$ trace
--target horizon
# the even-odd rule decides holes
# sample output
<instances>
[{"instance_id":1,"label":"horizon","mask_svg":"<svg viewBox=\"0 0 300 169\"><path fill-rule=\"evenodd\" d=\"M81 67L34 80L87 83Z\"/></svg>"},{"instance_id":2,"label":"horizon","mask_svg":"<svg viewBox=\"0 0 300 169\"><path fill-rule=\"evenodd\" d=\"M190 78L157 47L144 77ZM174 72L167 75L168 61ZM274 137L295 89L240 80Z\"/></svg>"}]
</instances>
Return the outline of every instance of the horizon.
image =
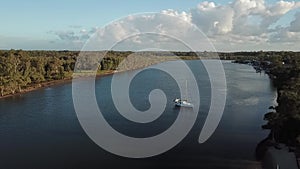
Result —
<instances>
[{"instance_id":1,"label":"horizon","mask_svg":"<svg viewBox=\"0 0 300 169\"><path fill-rule=\"evenodd\" d=\"M27 50L21 49L0 49L0 51L12 51L10 50L19 51L29 51L27 52L36 51L42 51L48 52L46 51L61 52L189 52L198 53L196 52L202 53L206 53L204 52L211 53L215 52L220 53L238 53L242 52L249 53L268 52L276 52L274 53L281 52L288 52L299 53L300 51L300 50L259 50L245 51L241 50L233 51L181 51L183 50L177 51L158 51L160 50L154 51L146 51L148 50L143 51L125 50L108 50L90 51L75 50L59 49L54 50L40 49L31 49Z\"/></svg>"}]
</instances>

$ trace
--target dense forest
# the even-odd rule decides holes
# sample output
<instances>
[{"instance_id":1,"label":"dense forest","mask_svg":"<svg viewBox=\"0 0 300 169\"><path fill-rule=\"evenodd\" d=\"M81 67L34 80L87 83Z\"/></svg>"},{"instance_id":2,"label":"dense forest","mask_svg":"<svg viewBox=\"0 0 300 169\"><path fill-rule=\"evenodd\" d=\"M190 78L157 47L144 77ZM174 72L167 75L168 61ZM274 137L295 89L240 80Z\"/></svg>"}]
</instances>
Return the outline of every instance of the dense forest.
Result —
<instances>
[{"instance_id":1,"label":"dense forest","mask_svg":"<svg viewBox=\"0 0 300 169\"><path fill-rule=\"evenodd\" d=\"M0 51L0 86L1 96L9 94L13 94L21 91L29 85L33 84L37 84L43 82L52 80L63 79L69 77L71 72L74 67L75 56L71 53L63 52L53 52L49 51L47 52L37 51L27 52L20 50L11 50L9 51Z\"/></svg>"},{"instance_id":2,"label":"dense forest","mask_svg":"<svg viewBox=\"0 0 300 169\"><path fill-rule=\"evenodd\" d=\"M285 143L292 146L299 145L300 141L300 56L287 55L287 56L280 57L280 59L277 63L273 63L269 73L275 86L277 89L278 96L277 100L278 106L269 108L273 110L265 115L265 120L267 120L268 124L262 127L269 129L272 129L274 136L277 141Z\"/></svg>"},{"instance_id":3,"label":"dense forest","mask_svg":"<svg viewBox=\"0 0 300 169\"><path fill-rule=\"evenodd\" d=\"M0 96L3 96L23 92L21 91L25 90L30 87L40 87L41 84L45 82L49 82L57 80L71 79L75 65L79 52L75 51L33 51L11 50L0 51ZM120 53L114 52L108 52L108 57L104 58L99 65L99 73L103 70L114 70L122 59L131 52L124 52Z\"/></svg>"}]
</instances>

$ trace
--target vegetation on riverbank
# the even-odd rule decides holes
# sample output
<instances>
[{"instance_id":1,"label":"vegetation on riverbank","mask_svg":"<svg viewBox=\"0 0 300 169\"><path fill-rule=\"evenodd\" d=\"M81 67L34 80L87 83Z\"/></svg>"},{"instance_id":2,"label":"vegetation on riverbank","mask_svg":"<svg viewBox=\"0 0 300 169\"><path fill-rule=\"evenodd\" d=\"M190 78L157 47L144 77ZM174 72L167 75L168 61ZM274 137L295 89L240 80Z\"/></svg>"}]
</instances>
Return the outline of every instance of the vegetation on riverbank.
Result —
<instances>
[{"instance_id":1,"label":"vegetation on riverbank","mask_svg":"<svg viewBox=\"0 0 300 169\"><path fill-rule=\"evenodd\" d=\"M7 50L3 51L0 51L0 98L9 95L13 95L17 93L21 93L32 90L36 88L42 87L46 85L54 84L56 82L60 83L64 80L68 80L72 78L73 72L75 65L79 52L73 51L33 51L11 50ZM104 58L99 65L98 69L100 74L104 74L111 71L115 69L121 60L125 58L128 53L124 52L123 51L122 55L113 54L113 57L108 54L109 57Z\"/></svg>"},{"instance_id":2,"label":"vegetation on riverbank","mask_svg":"<svg viewBox=\"0 0 300 169\"><path fill-rule=\"evenodd\" d=\"M264 118L268 123L262 126L265 129L270 129L271 131L270 137L274 138L277 142L284 143L290 146L300 146L300 52L276 52L272 53L263 53L258 57L251 56L249 57L241 58L235 62L241 63L245 63L252 62L249 64L256 63L260 63L256 66L260 69L264 70L270 77L274 85L277 89L277 95L278 93L277 101L278 105L272 105L269 112L265 114ZM267 63L269 64L262 64Z\"/></svg>"},{"instance_id":3,"label":"vegetation on riverbank","mask_svg":"<svg viewBox=\"0 0 300 169\"><path fill-rule=\"evenodd\" d=\"M93 72L89 71L94 65L98 75L112 73L115 71L123 71L141 68L164 61L180 59L189 60L199 59L198 55L207 58L216 58L218 53L206 52L201 52L197 53L191 52L165 52L161 51L157 52L153 51L137 52L137 53L129 51L111 51L89 52L69 51L34 51L12 50L0 50L0 97L8 96L29 91L45 86L57 83L61 83L61 81L68 80L72 78L74 71L75 65L79 55L89 55L83 58L85 60L77 62L77 67L82 71L76 72L75 76L80 76L89 74L93 74ZM129 55L134 57L130 57L126 63L120 66L120 63ZM98 62L100 56L105 56L99 61Z\"/></svg>"}]
</instances>

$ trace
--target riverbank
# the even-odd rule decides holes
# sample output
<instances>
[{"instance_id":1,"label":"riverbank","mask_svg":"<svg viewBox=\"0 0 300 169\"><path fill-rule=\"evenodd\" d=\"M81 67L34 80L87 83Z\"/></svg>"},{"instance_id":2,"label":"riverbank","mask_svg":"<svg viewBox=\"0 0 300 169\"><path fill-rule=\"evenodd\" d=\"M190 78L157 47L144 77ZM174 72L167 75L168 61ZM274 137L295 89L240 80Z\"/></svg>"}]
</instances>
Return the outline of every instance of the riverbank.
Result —
<instances>
[{"instance_id":1,"label":"riverbank","mask_svg":"<svg viewBox=\"0 0 300 169\"><path fill-rule=\"evenodd\" d=\"M264 119L267 123L262 126L263 130L264 129L270 130L270 134L266 140L258 145L258 151L260 158L265 154L267 150L273 147L278 147L278 145L283 145L289 148L289 153L293 152L298 160L299 162L300 156L300 118L299 114L300 98L299 94L300 92L299 84L300 86L300 58L296 56L291 56L287 55L287 56L268 58L263 58L259 61L255 60L240 60L235 63L248 64L252 66L258 72L264 71L269 77L272 81L273 85L277 90L277 105L268 105L270 110L264 115Z\"/></svg>"},{"instance_id":2,"label":"riverbank","mask_svg":"<svg viewBox=\"0 0 300 169\"><path fill-rule=\"evenodd\" d=\"M70 82L72 80L70 79L64 79L60 80L56 80L52 81L44 82L38 84L34 84L29 86L25 89L23 89L20 91L13 94L9 94L2 96L0 96L0 99L7 98L7 97L11 97L20 95L33 91L40 89L45 88L56 85Z\"/></svg>"},{"instance_id":3,"label":"riverbank","mask_svg":"<svg viewBox=\"0 0 300 169\"><path fill-rule=\"evenodd\" d=\"M97 77L99 77L109 75L116 73L120 73L144 68L149 66L168 61L173 61L179 58L169 57L163 57L153 56L149 57L146 59L142 57L137 56L133 57L126 58L125 64L119 61L121 64L116 67L106 67L102 65L106 69L102 70L98 70L96 76ZM30 92L36 90L60 84L65 83L71 82L73 78L81 78L92 77L96 74L94 73L96 72L92 71L78 70L80 71L73 72L71 71L67 73L69 77L59 80L49 80L44 82L32 84L28 84L25 86L20 91L20 86L19 88L14 90L14 92L9 92L8 94L4 94L2 97L0 94L0 99L19 95ZM107 65L111 65L108 62ZM0 90L1 88L1 82L0 84ZM18 86L20 85L16 85L14 86ZM4 89L6 88L2 88L2 90Z\"/></svg>"},{"instance_id":4,"label":"riverbank","mask_svg":"<svg viewBox=\"0 0 300 169\"><path fill-rule=\"evenodd\" d=\"M36 84L31 84L33 85L26 86L26 88L13 94L9 94L2 96L0 96L0 99L21 95L29 92L45 88L51 87L57 85L69 83L71 83L74 78L82 78L93 77L95 73L92 71L84 71L80 72L72 73L72 77L67 78L58 80L53 80ZM102 70L98 72L97 71L96 78L98 78L110 75L117 73L123 73L127 71L131 71L140 69L156 64L160 63L162 62L155 63L150 63L152 62L149 63L145 65L128 68L120 68L122 69L118 71L116 70ZM163 60L166 61L173 61L171 60Z\"/></svg>"},{"instance_id":5,"label":"riverbank","mask_svg":"<svg viewBox=\"0 0 300 169\"><path fill-rule=\"evenodd\" d=\"M2 96L0 96L0 99L16 96L19 96L29 92L54 86L64 84L71 83L73 79L72 77L69 78L49 81L36 84L33 84L26 87L26 89L22 89L22 90L18 92L13 94L9 94ZM112 70L110 71L105 71L97 74L96 77L99 78L101 77L110 75L115 73L116 72Z\"/></svg>"}]
</instances>

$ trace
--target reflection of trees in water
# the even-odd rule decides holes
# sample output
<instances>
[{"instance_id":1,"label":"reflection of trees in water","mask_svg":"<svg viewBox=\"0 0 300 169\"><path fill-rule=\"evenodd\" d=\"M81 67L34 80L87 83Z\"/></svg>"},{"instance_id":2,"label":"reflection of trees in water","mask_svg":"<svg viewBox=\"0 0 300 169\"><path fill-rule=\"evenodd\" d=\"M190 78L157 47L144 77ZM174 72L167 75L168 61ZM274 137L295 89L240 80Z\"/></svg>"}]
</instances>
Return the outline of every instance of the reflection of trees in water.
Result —
<instances>
[{"instance_id":1,"label":"reflection of trees in water","mask_svg":"<svg viewBox=\"0 0 300 169\"><path fill-rule=\"evenodd\" d=\"M300 168L298 162L295 152L295 149L284 144L280 143L278 143L273 139L269 136L267 138L263 140L257 145L256 150L256 159L260 161L261 161L261 166L266 169L273 169L277 168L286 169L298 169Z\"/></svg>"},{"instance_id":2,"label":"reflection of trees in water","mask_svg":"<svg viewBox=\"0 0 300 169\"><path fill-rule=\"evenodd\" d=\"M266 138L257 144L256 150L255 153L256 153L255 155L257 160L260 161L262 160L266 152L268 147L271 146L270 139L268 136L267 138Z\"/></svg>"},{"instance_id":3,"label":"reflection of trees in water","mask_svg":"<svg viewBox=\"0 0 300 169\"><path fill-rule=\"evenodd\" d=\"M278 93L277 102L277 106L272 106L269 108L271 111L265 114L264 119L268 123L262 126L263 129L269 129L270 133L268 137L259 143L256 148L256 158L260 160L264 159L268 150L275 148L279 152L283 154L287 154L291 161L296 160L295 151L298 157L297 152L299 152L300 144L299 145L300 137L300 71L300 58L295 55L284 55L275 57L277 62L273 62L269 68L268 67L268 72L271 78L273 83L277 89L277 95ZM286 147L287 150L281 147Z\"/></svg>"}]
</instances>

